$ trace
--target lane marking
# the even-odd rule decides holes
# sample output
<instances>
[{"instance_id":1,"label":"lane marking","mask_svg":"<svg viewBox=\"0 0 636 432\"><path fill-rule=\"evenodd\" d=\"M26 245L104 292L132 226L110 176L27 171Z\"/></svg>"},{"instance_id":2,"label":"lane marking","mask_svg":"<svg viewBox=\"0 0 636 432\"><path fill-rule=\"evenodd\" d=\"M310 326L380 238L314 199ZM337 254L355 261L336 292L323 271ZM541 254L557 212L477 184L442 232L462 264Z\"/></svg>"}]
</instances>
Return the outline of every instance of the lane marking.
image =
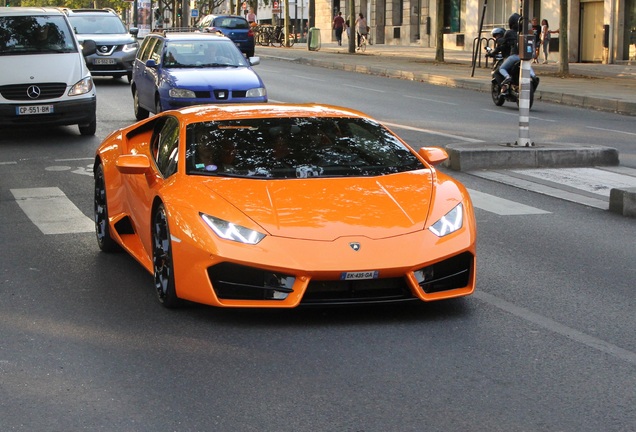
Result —
<instances>
[{"instance_id":1,"label":"lane marking","mask_svg":"<svg viewBox=\"0 0 636 432\"><path fill-rule=\"evenodd\" d=\"M326 80L312 77L305 76L299 75L292 75L295 77L300 78L304 80L308 80L322 82L326 82Z\"/></svg>"},{"instance_id":2,"label":"lane marking","mask_svg":"<svg viewBox=\"0 0 636 432\"><path fill-rule=\"evenodd\" d=\"M473 143L483 143L484 141L476 139L468 138L456 135L440 132L428 129L419 128L410 126L393 123L389 122L381 121L380 122L385 125L394 128L398 128L413 131L420 132L456 139L462 141Z\"/></svg>"},{"instance_id":3,"label":"lane marking","mask_svg":"<svg viewBox=\"0 0 636 432\"><path fill-rule=\"evenodd\" d=\"M501 114L512 116L519 117L519 113L517 112L513 112L501 111L489 109L482 109L484 108L480 109L483 111ZM557 122L557 120L539 117L533 116L531 116L528 118L547 122Z\"/></svg>"},{"instance_id":4,"label":"lane marking","mask_svg":"<svg viewBox=\"0 0 636 432\"><path fill-rule=\"evenodd\" d=\"M468 189L474 207L493 213L504 216L535 215L546 214L550 214L550 212L520 203L508 200L472 189Z\"/></svg>"},{"instance_id":5,"label":"lane marking","mask_svg":"<svg viewBox=\"0 0 636 432\"><path fill-rule=\"evenodd\" d=\"M586 128L603 131L618 133L629 135L636 136L636 133L629 132L612 129L601 128L599 127L586 126Z\"/></svg>"},{"instance_id":6,"label":"lane marking","mask_svg":"<svg viewBox=\"0 0 636 432\"><path fill-rule=\"evenodd\" d=\"M533 312L525 308L517 306L493 295L482 291L475 291L473 296L487 303L522 319L535 324L547 330L565 337L581 344L630 363L636 364L636 353L622 348L618 346L564 325L549 318Z\"/></svg>"},{"instance_id":7,"label":"lane marking","mask_svg":"<svg viewBox=\"0 0 636 432\"><path fill-rule=\"evenodd\" d=\"M55 234L83 233L94 231L94 223L92 219L84 215L66 196L58 187L48 187L44 188L36 188L10 189L17 203L27 216L40 230L44 235Z\"/></svg>"},{"instance_id":8,"label":"lane marking","mask_svg":"<svg viewBox=\"0 0 636 432\"><path fill-rule=\"evenodd\" d=\"M408 98L422 100L437 103L450 105L455 106L459 104L455 103L454 103L427 98L417 96L407 95L403 95L403 97Z\"/></svg>"},{"instance_id":9,"label":"lane marking","mask_svg":"<svg viewBox=\"0 0 636 432\"><path fill-rule=\"evenodd\" d=\"M342 84L343 86L348 87L359 89L367 91L371 91L379 93L387 93L383 90L381 90L374 88L370 88L359 86L347 84Z\"/></svg>"}]
</instances>

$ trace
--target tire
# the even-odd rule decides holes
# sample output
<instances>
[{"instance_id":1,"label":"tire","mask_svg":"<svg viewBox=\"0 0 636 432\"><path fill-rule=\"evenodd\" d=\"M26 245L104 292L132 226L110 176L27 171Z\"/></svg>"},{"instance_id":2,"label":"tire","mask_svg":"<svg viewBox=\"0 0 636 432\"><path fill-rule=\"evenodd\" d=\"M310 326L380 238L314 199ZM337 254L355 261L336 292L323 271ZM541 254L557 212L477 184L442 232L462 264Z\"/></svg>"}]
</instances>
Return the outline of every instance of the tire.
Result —
<instances>
[{"instance_id":1,"label":"tire","mask_svg":"<svg viewBox=\"0 0 636 432\"><path fill-rule=\"evenodd\" d=\"M496 106L501 106L504 104L505 100L504 98L500 98L499 96L500 92L500 88L499 84L495 83L491 83L491 96L493 101Z\"/></svg>"},{"instance_id":2,"label":"tire","mask_svg":"<svg viewBox=\"0 0 636 432\"><path fill-rule=\"evenodd\" d=\"M128 72L126 75L127 77L128 83L131 83L132 81L132 72Z\"/></svg>"},{"instance_id":3,"label":"tire","mask_svg":"<svg viewBox=\"0 0 636 432\"><path fill-rule=\"evenodd\" d=\"M94 217L96 237L99 248L104 252L117 252L121 251L121 247L113 239L110 234L110 230L107 204L105 183L103 165L100 163L96 168L94 172L94 180L95 184L94 191Z\"/></svg>"},{"instance_id":4,"label":"tire","mask_svg":"<svg viewBox=\"0 0 636 432\"><path fill-rule=\"evenodd\" d=\"M245 53L246 58L248 58L248 59L252 57L254 57L255 52L254 51L254 50L250 51Z\"/></svg>"},{"instance_id":5,"label":"tire","mask_svg":"<svg viewBox=\"0 0 636 432\"><path fill-rule=\"evenodd\" d=\"M78 124L78 128L81 135L84 136L91 136L95 135L96 131L96 119L94 116L91 121L89 123L85 124Z\"/></svg>"},{"instance_id":6,"label":"tire","mask_svg":"<svg viewBox=\"0 0 636 432\"><path fill-rule=\"evenodd\" d=\"M159 301L165 308L173 308L178 307L180 302L176 294L174 271L170 233L164 205L160 204L154 212L152 220L153 270L155 287Z\"/></svg>"},{"instance_id":7,"label":"tire","mask_svg":"<svg viewBox=\"0 0 636 432\"><path fill-rule=\"evenodd\" d=\"M133 91L133 105L135 118L138 120L143 120L149 117L149 111L143 108L139 105L138 91L135 88Z\"/></svg>"}]
</instances>

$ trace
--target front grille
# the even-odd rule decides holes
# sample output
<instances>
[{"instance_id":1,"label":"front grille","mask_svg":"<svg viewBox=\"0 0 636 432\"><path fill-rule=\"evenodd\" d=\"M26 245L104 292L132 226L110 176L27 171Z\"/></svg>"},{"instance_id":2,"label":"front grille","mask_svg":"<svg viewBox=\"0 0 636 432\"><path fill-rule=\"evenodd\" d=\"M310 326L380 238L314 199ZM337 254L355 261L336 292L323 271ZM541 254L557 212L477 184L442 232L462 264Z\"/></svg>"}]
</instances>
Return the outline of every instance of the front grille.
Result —
<instances>
[{"instance_id":1,"label":"front grille","mask_svg":"<svg viewBox=\"0 0 636 432\"><path fill-rule=\"evenodd\" d=\"M232 94L233 97L236 98L245 98L247 93L247 91L233 91Z\"/></svg>"},{"instance_id":2,"label":"front grille","mask_svg":"<svg viewBox=\"0 0 636 432\"><path fill-rule=\"evenodd\" d=\"M36 101L50 99L55 99L61 97L64 93L66 89L66 83L35 83L33 84L17 84L0 86L0 93L5 100L28 101ZM29 90L35 88L40 94L36 97L29 97L29 94L35 95L35 92Z\"/></svg>"},{"instance_id":3,"label":"front grille","mask_svg":"<svg viewBox=\"0 0 636 432\"><path fill-rule=\"evenodd\" d=\"M340 280L332 281L322 281L312 280L309 285L302 300L302 304L334 304L357 303L376 303L409 300L415 299L414 298L404 278L392 278L368 280L358 280L344 281Z\"/></svg>"}]
</instances>

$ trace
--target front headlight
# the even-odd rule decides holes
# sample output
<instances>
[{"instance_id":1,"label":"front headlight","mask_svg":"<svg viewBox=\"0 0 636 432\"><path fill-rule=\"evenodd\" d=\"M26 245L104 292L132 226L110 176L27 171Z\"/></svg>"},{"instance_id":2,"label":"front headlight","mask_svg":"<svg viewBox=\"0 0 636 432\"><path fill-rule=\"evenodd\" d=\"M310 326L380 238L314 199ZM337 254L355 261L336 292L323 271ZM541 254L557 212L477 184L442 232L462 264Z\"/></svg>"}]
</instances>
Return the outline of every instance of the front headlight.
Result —
<instances>
[{"instance_id":1,"label":"front headlight","mask_svg":"<svg viewBox=\"0 0 636 432\"><path fill-rule=\"evenodd\" d=\"M260 242L266 235L254 230L205 214L201 213L201 216L206 223L220 238L237 242L254 245Z\"/></svg>"},{"instance_id":2,"label":"front headlight","mask_svg":"<svg viewBox=\"0 0 636 432\"><path fill-rule=\"evenodd\" d=\"M91 76L87 76L72 86L68 93L69 97L70 96L82 95L91 92L93 88L93 82Z\"/></svg>"},{"instance_id":3,"label":"front headlight","mask_svg":"<svg viewBox=\"0 0 636 432\"><path fill-rule=\"evenodd\" d=\"M429 227L429 230L438 237L442 237L452 233L456 231L462 227L463 221L463 205L460 203L445 215L436 222L436 223Z\"/></svg>"},{"instance_id":4,"label":"front headlight","mask_svg":"<svg viewBox=\"0 0 636 432\"><path fill-rule=\"evenodd\" d=\"M125 44L122 49L123 52L128 52L135 51L138 47L138 43L136 42L133 43Z\"/></svg>"},{"instance_id":5,"label":"front headlight","mask_svg":"<svg viewBox=\"0 0 636 432\"><path fill-rule=\"evenodd\" d=\"M176 88L178 89L170 89L169 92L169 96L173 98L195 98L195 94L194 91L185 89L180 89Z\"/></svg>"},{"instance_id":6,"label":"front headlight","mask_svg":"<svg viewBox=\"0 0 636 432\"><path fill-rule=\"evenodd\" d=\"M247 91L246 96L247 97L263 97L267 95L267 90L263 87L259 88L254 88Z\"/></svg>"}]
</instances>

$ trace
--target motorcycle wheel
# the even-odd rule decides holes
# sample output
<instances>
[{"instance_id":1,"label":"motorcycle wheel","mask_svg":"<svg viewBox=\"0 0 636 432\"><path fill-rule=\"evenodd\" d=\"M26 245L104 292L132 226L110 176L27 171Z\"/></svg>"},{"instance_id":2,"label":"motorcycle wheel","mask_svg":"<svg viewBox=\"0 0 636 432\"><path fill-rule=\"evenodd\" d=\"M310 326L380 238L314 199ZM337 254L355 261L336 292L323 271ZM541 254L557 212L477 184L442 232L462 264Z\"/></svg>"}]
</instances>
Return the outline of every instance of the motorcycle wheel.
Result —
<instances>
[{"instance_id":1,"label":"motorcycle wheel","mask_svg":"<svg viewBox=\"0 0 636 432\"><path fill-rule=\"evenodd\" d=\"M492 83L491 88L491 96L493 101L496 106L502 106L504 103L504 98L500 98L499 96L500 92L500 88L499 84L495 83Z\"/></svg>"}]
</instances>

